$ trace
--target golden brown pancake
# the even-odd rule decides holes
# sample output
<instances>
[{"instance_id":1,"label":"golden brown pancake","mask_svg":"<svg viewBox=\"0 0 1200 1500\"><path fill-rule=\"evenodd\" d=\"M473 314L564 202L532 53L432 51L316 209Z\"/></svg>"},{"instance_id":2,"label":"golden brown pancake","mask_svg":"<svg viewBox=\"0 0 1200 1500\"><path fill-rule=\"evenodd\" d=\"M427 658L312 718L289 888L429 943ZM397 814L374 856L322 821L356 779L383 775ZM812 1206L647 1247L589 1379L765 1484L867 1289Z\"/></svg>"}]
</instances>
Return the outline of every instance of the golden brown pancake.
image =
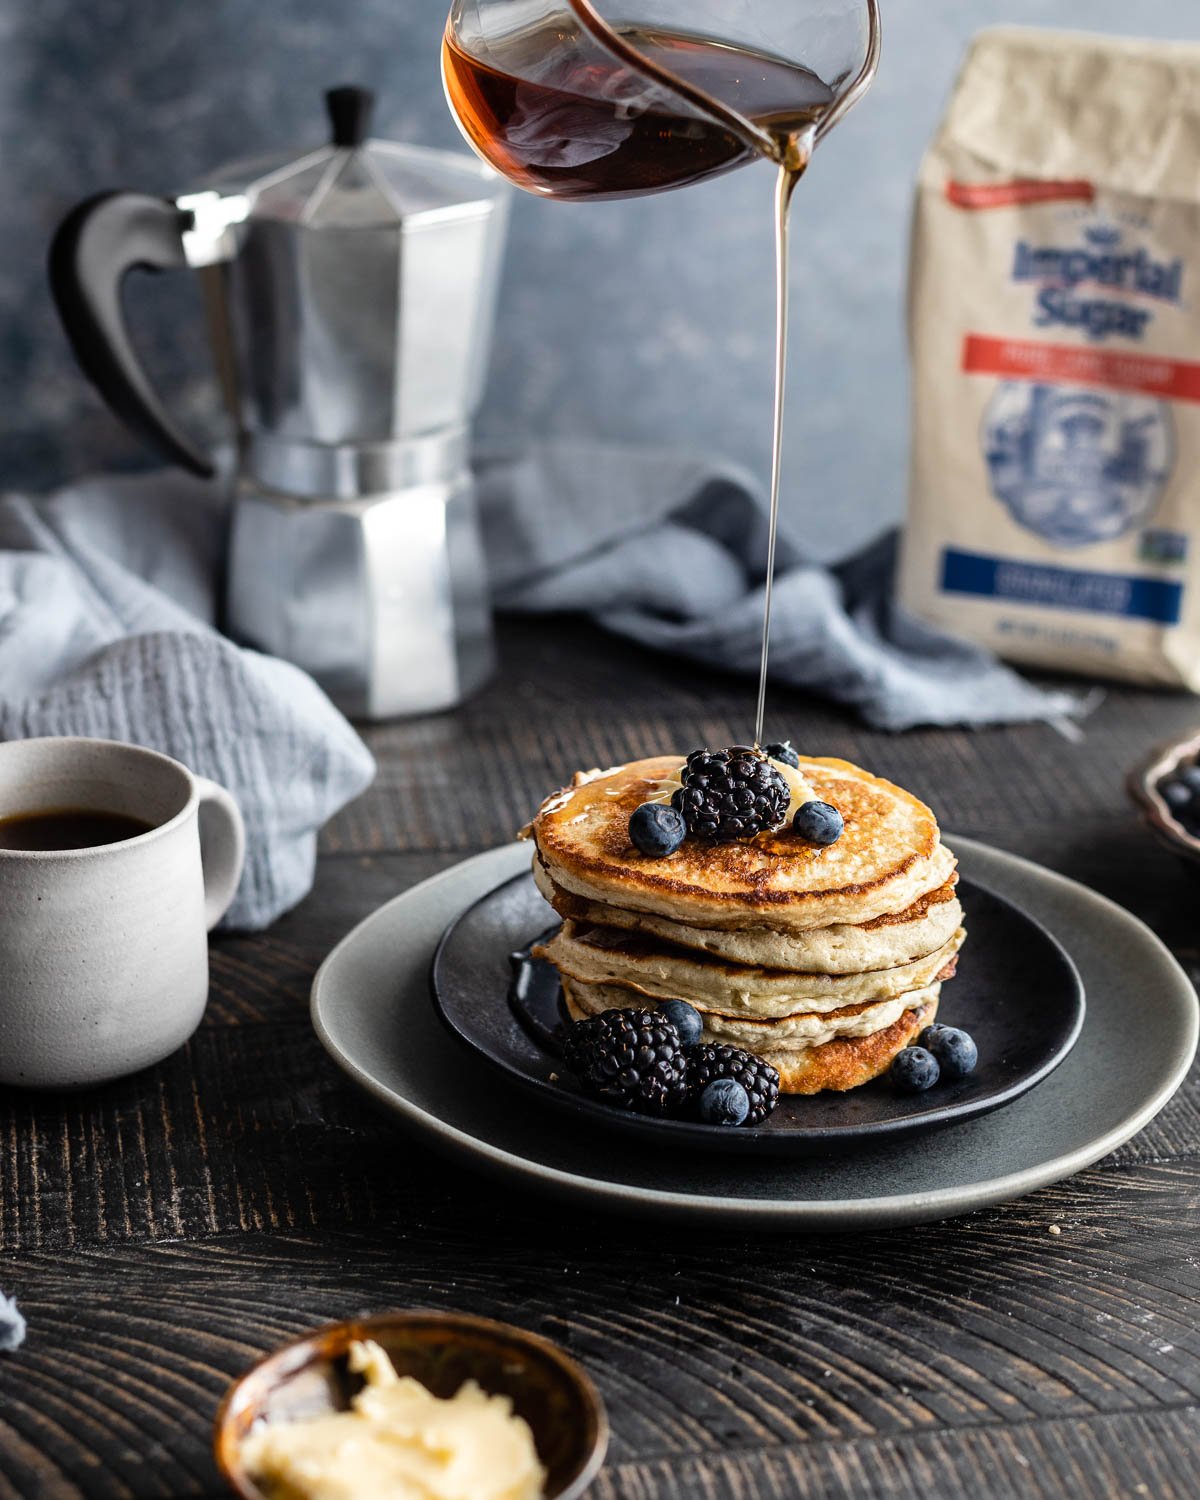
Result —
<instances>
[{"instance_id":1,"label":"golden brown pancake","mask_svg":"<svg viewBox=\"0 0 1200 1500\"><path fill-rule=\"evenodd\" d=\"M800 1054L764 1054L765 1059L778 1069L782 1093L808 1096L825 1091L844 1092L866 1084L887 1071L896 1055L915 1040L922 1030L936 1019L939 1002L936 998L919 1007L906 1011L890 1028L867 1037L837 1039Z\"/></svg>"},{"instance_id":2,"label":"golden brown pancake","mask_svg":"<svg viewBox=\"0 0 1200 1500\"><path fill-rule=\"evenodd\" d=\"M702 1012L704 1041L733 1046L761 1055L807 1050L838 1037L862 1037L888 1028L906 1011L937 997L940 987L936 984L880 1001L860 1002L827 1012L800 1013L773 1019L761 1019L710 1011ZM562 984L578 1008L593 1017L618 1008L653 1008L664 1002L622 985L582 982L564 974Z\"/></svg>"},{"instance_id":3,"label":"golden brown pancake","mask_svg":"<svg viewBox=\"0 0 1200 1500\"><path fill-rule=\"evenodd\" d=\"M962 925L963 911L956 895L957 873L920 897L902 912L889 913L860 924L843 923L804 932L786 933L758 925L735 930L697 927L650 913L627 910L570 893L555 884L536 856L532 871L539 891L561 917L577 922L651 935L670 943L736 963L776 967L807 973L852 974L913 962L945 944ZM944 858L953 865L953 856L942 846Z\"/></svg>"},{"instance_id":4,"label":"golden brown pancake","mask_svg":"<svg viewBox=\"0 0 1200 1500\"><path fill-rule=\"evenodd\" d=\"M747 841L710 845L688 839L674 855L658 860L641 855L628 839L629 816L681 767L682 757L670 756L641 761L590 776L546 800L530 826L542 866L556 887L584 898L701 927L735 931L750 925L794 934L842 923L858 924L907 909L923 895L950 878L936 820L929 809L913 795L846 762L827 759L802 759L799 770L817 797L841 811L846 827L838 842L822 849L800 838L788 827Z\"/></svg>"},{"instance_id":5,"label":"golden brown pancake","mask_svg":"<svg viewBox=\"0 0 1200 1500\"><path fill-rule=\"evenodd\" d=\"M683 999L702 1012L751 1020L771 1020L799 1014L832 1014L846 1007L905 995L934 983L955 958L966 933L959 928L942 947L912 963L857 974L827 975L743 965L675 946L648 936L567 921L548 942L534 948L534 956L554 964L562 975L586 985L620 985L652 1000Z\"/></svg>"}]
</instances>

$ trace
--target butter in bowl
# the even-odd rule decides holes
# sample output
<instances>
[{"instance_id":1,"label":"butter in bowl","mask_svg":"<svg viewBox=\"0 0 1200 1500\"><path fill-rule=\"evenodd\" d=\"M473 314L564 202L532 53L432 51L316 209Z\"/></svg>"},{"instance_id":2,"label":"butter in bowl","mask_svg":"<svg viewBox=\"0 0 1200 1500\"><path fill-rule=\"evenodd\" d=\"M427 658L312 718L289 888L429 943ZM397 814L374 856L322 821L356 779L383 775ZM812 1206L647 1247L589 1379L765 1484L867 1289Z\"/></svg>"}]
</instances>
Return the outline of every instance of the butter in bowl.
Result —
<instances>
[{"instance_id":1,"label":"butter in bowl","mask_svg":"<svg viewBox=\"0 0 1200 1500\"><path fill-rule=\"evenodd\" d=\"M587 1374L559 1348L536 1335L487 1319L435 1311L384 1314L325 1326L268 1356L232 1385L218 1413L214 1440L217 1463L233 1491L245 1500L554 1500L575 1500L588 1487L603 1462L609 1432L603 1404Z\"/></svg>"}]
</instances>

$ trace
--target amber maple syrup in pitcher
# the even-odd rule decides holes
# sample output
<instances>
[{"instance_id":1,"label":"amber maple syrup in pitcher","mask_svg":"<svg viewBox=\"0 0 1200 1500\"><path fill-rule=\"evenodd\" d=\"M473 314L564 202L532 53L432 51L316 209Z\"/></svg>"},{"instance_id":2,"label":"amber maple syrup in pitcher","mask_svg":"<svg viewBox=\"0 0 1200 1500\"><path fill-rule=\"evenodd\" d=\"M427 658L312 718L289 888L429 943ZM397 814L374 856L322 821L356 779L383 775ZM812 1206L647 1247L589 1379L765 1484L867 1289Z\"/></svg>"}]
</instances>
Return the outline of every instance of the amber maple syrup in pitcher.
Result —
<instances>
[{"instance_id":1,"label":"amber maple syrup in pitcher","mask_svg":"<svg viewBox=\"0 0 1200 1500\"><path fill-rule=\"evenodd\" d=\"M691 33L619 23L586 28L566 11L476 48L456 33L452 11L442 50L445 90L464 135L483 158L514 184L538 195L560 200L599 200L634 196L695 183L763 156L778 165L774 215L777 301L769 531L755 743L762 743L781 471L788 315L788 225L791 198L820 133L868 87L879 55L877 0L866 0L870 28L864 69L847 89L783 58ZM754 139L724 118L731 112L754 127Z\"/></svg>"},{"instance_id":2,"label":"amber maple syrup in pitcher","mask_svg":"<svg viewBox=\"0 0 1200 1500\"><path fill-rule=\"evenodd\" d=\"M687 185L756 159L756 149L714 120L686 111L686 104L599 47L576 26L547 22L491 51L486 61L470 55L448 34L444 43L443 68L448 96L464 132L482 156L512 182L543 196L567 200L621 198ZM832 92L815 74L787 62L702 38L645 28L623 27L616 32L641 56L705 90L733 99L740 110L782 140L817 121L833 101Z\"/></svg>"}]
</instances>

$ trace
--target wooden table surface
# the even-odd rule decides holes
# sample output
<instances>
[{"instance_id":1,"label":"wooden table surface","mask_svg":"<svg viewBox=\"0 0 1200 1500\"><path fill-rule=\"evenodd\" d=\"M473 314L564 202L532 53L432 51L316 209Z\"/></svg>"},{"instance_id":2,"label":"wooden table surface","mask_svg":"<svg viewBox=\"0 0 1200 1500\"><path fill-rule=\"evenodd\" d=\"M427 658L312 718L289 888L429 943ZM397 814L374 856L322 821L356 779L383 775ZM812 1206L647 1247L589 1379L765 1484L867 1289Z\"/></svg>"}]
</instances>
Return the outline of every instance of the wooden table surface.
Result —
<instances>
[{"instance_id":1,"label":"wooden table surface","mask_svg":"<svg viewBox=\"0 0 1200 1500\"><path fill-rule=\"evenodd\" d=\"M325 829L314 892L266 934L216 939L208 1017L188 1047L152 1072L71 1098L0 1093L0 1286L17 1295L30 1324L26 1347L0 1362L0 1497L178 1497L222 1494L208 1444L213 1413L227 1382L263 1351L322 1320L403 1306L455 1308L512 1320L560 1341L588 1366L609 1405L614 1437L596 1500L768 1500L772 1497L1180 1497L1200 1496L1200 1096L1196 1073L1157 1121L1112 1156L1066 1182L1004 1207L904 1231L821 1238L700 1233L566 1210L453 1166L370 1108L325 1056L307 1022L309 981L330 946L382 901L470 853L508 840L542 795L578 767L747 737L751 687L630 648L578 623L505 625L497 682L460 713L369 730L380 773L373 788ZM1196 976L1198 889L1138 825L1123 795L1122 773L1152 745L1200 723L1200 705L1184 697L1113 688L1075 745L1045 725L981 732L870 733L842 712L794 693L774 692L770 729L814 751L855 759L927 797L946 826L1035 858L1106 893L1148 920Z\"/></svg>"}]
</instances>

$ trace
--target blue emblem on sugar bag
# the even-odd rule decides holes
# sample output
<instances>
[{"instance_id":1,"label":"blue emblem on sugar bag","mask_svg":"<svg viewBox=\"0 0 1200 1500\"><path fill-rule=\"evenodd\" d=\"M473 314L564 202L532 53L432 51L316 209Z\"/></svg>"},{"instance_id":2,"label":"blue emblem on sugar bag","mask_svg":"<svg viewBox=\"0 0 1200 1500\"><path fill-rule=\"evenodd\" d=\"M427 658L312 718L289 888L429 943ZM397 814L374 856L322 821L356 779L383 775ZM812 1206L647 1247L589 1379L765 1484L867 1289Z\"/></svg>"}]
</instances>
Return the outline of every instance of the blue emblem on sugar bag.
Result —
<instances>
[{"instance_id":1,"label":"blue emblem on sugar bag","mask_svg":"<svg viewBox=\"0 0 1200 1500\"><path fill-rule=\"evenodd\" d=\"M983 438L991 489L1019 525L1057 545L1074 548L1112 540L1145 523L1155 511L1172 468L1174 443L1169 408L1155 399L1125 393L1008 381L996 390L985 417Z\"/></svg>"}]
</instances>

